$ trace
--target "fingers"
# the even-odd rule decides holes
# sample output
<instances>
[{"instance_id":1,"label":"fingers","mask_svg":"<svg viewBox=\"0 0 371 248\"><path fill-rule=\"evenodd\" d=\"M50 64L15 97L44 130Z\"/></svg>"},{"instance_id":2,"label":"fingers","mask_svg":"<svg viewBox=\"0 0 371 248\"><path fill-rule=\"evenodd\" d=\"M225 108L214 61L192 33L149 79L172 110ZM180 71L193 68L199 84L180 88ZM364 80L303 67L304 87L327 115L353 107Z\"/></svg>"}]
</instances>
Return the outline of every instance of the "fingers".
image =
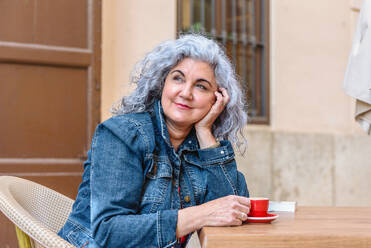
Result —
<instances>
[{"instance_id":1,"label":"fingers","mask_svg":"<svg viewBox=\"0 0 371 248\"><path fill-rule=\"evenodd\" d=\"M214 105L214 110L215 108L216 112L221 113L229 101L230 98L228 93L226 89L221 87L217 90L219 91L215 91L216 101Z\"/></svg>"},{"instance_id":2,"label":"fingers","mask_svg":"<svg viewBox=\"0 0 371 248\"><path fill-rule=\"evenodd\" d=\"M250 199L246 197L235 195L228 195L230 196L226 196L230 198L229 200L234 201L236 201L241 204L249 208L251 207Z\"/></svg>"},{"instance_id":3,"label":"fingers","mask_svg":"<svg viewBox=\"0 0 371 248\"><path fill-rule=\"evenodd\" d=\"M242 221L246 221L248 216L245 212L240 212L239 219Z\"/></svg>"},{"instance_id":4,"label":"fingers","mask_svg":"<svg viewBox=\"0 0 371 248\"><path fill-rule=\"evenodd\" d=\"M251 206L250 199L246 197L240 196L235 196L240 203L244 205L245 205L250 208Z\"/></svg>"},{"instance_id":5,"label":"fingers","mask_svg":"<svg viewBox=\"0 0 371 248\"><path fill-rule=\"evenodd\" d=\"M243 212L235 211L233 215L232 215L233 217L232 221L231 219L230 225L235 226L240 225L245 221L247 220L248 216L247 214Z\"/></svg>"},{"instance_id":6,"label":"fingers","mask_svg":"<svg viewBox=\"0 0 371 248\"><path fill-rule=\"evenodd\" d=\"M236 210L238 210L240 212L248 214L250 211L250 207L240 204L239 204L237 205L236 206Z\"/></svg>"},{"instance_id":7,"label":"fingers","mask_svg":"<svg viewBox=\"0 0 371 248\"><path fill-rule=\"evenodd\" d=\"M249 198L243 197L242 196L230 195L228 200L231 203L232 215L233 216L235 220L233 222L238 224L240 220L242 224L242 222L247 220L248 214L250 210L250 202Z\"/></svg>"},{"instance_id":8,"label":"fingers","mask_svg":"<svg viewBox=\"0 0 371 248\"><path fill-rule=\"evenodd\" d=\"M237 217L243 220L246 220L247 219L247 215L248 215L250 211L250 207L244 206L246 205L238 204L235 206L235 210L238 212L238 216Z\"/></svg>"},{"instance_id":9,"label":"fingers","mask_svg":"<svg viewBox=\"0 0 371 248\"><path fill-rule=\"evenodd\" d=\"M218 100L215 102L219 103L218 102L224 106L229 102L230 97L226 89L221 87L219 87L217 92L216 90L215 94L217 99Z\"/></svg>"},{"instance_id":10,"label":"fingers","mask_svg":"<svg viewBox=\"0 0 371 248\"><path fill-rule=\"evenodd\" d=\"M230 97L226 89L221 87L219 89L222 94L221 94L223 97L223 105L226 105L229 101Z\"/></svg>"},{"instance_id":11,"label":"fingers","mask_svg":"<svg viewBox=\"0 0 371 248\"><path fill-rule=\"evenodd\" d=\"M243 221L239 219L234 219L233 222L228 226L238 226L242 225Z\"/></svg>"},{"instance_id":12,"label":"fingers","mask_svg":"<svg viewBox=\"0 0 371 248\"><path fill-rule=\"evenodd\" d=\"M204 224L203 222L202 226L236 226L240 225L247 220L250 209L250 198L234 195L231 195L223 197L205 203L200 206L201 210L205 215Z\"/></svg>"},{"instance_id":13,"label":"fingers","mask_svg":"<svg viewBox=\"0 0 371 248\"><path fill-rule=\"evenodd\" d=\"M237 211L232 215L237 219L243 221L247 220L248 215L244 212Z\"/></svg>"},{"instance_id":14,"label":"fingers","mask_svg":"<svg viewBox=\"0 0 371 248\"><path fill-rule=\"evenodd\" d=\"M223 96L220 92L216 91L215 90L216 101L214 105L214 107L215 105L217 109L224 108L224 105Z\"/></svg>"}]
</instances>

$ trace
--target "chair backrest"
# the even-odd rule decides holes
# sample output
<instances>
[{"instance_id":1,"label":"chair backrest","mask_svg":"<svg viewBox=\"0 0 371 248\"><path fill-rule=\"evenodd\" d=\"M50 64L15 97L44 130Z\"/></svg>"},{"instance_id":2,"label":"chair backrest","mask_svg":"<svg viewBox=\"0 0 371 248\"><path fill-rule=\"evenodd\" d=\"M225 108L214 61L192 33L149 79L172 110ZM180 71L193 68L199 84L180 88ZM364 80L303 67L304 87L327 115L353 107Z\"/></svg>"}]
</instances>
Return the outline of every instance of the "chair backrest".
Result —
<instances>
[{"instance_id":1,"label":"chair backrest","mask_svg":"<svg viewBox=\"0 0 371 248\"><path fill-rule=\"evenodd\" d=\"M57 192L39 184L21 178L9 176L0 176L0 210L20 229L28 235L35 241L45 247L64 247L73 248L74 246L65 241L56 234L66 221L73 205L73 200Z\"/></svg>"}]
</instances>

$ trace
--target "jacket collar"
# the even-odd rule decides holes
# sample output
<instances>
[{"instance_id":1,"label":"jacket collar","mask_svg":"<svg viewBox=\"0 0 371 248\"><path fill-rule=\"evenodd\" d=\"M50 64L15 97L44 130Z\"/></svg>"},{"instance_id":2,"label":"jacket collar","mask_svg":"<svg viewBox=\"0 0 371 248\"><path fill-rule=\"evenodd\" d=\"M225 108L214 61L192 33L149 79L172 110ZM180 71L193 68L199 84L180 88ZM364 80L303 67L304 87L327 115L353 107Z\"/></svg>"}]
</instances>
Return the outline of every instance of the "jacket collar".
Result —
<instances>
[{"instance_id":1,"label":"jacket collar","mask_svg":"<svg viewBox=\"0 0 371 248\"><path fill-rule=\"evenodd\" d=\"M170 140L168 131L165 120L165 117L161 102L160 100L157 100L154 105L154 111L155 123L154 123L161 136L167 144L169 146L173 148L173 147ZM194 151L198 149L198 142L194 128L192 128L192 129L186 138L180 146L177 152L178 153L182 152L183 150Z\"/></svg>"}]
</instances>

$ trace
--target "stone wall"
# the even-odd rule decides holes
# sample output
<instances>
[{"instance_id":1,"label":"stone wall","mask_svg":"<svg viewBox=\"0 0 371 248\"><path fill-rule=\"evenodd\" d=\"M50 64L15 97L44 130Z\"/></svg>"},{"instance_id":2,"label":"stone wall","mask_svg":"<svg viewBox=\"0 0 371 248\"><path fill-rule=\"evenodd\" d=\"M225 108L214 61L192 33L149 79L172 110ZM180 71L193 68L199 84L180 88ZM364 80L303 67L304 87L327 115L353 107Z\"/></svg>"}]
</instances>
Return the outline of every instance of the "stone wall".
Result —
<instances>
[{"instance_id":1,"label":"stone wall","mask_svg":"<svg viewBox=\"0 0 371 248\"><path fill-rule=\"evenodd\" d=\"M277 201L296 201L301 205L332 206L371 206L371 137L360 135L349 135L318 133L301 133L277 131L275 132L262 129L248 129L246 135L249 141L249 148L244 157L237 156L238 169L244 173L252 196L265 196Z\"/></svg>"}]
</instances>

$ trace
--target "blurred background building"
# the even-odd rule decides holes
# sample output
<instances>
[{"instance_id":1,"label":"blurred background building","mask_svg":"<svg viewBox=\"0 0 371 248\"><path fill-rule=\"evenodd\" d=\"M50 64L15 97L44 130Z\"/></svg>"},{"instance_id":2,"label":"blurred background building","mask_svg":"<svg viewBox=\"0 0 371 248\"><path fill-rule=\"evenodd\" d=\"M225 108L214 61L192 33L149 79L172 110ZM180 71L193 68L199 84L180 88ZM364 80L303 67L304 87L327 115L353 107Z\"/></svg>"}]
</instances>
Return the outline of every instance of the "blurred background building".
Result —
<instances>
[{"instance_id":1,"label":"blurred background building","mask_svg":"<svg viewBox=\"0 0 371 248\"><path fill-rule=\"evenodd\" d=\"M354 31L362 0L316 0L312 1L282 0L261 1L217 0L147 1L141 0L103 1L102 101L101 108L102 120L108 118L110 105L122 95L129 94L133 86L127 83L132 65L161 41L175 38L181 30L204 31L226 45L228 53L237 64L237 70L248 93L250 122L245 131L249 141L249 148L244 157L238 156L238 166L246 177L250 191L252 196L267 196L274 200L297 201L299 205L340 206L361 205L371 205L371 182L368 178L371 174L371 137L367 136L354 120L354 100L345 94L342 85Z\"/></svg>"},{"instance_id":2,"label":"blurred background building","mask_svg":"<svg viewBox=\"0 0 371 248\"><path fill-rule=\"evenodd\" d=\"M135 63L162 41L176 38L180 32L202 32L224 44L247 93L250 122L245 131L249 141L248 153L237 158L239 169L244 173L252 196L265 196L277 201L297 201L299 205L334 206L371 206L371 137L366 135L354 120L354 100L343 92L342 83L362 0L106 0L27 0L0 0L0 111L2 115L0 126L0 174L20 176L39 182L75 198L91 136L96 125L110 117L109 107L122 96L130 93L134 86L129 84L129 74ZM15 231L3 228L8 224L6 218L0 215L0 241L12 239ZM0 247L13 247L14 243L7 241L5 246L0 242Z\"/></svg>"}]
</instances>

